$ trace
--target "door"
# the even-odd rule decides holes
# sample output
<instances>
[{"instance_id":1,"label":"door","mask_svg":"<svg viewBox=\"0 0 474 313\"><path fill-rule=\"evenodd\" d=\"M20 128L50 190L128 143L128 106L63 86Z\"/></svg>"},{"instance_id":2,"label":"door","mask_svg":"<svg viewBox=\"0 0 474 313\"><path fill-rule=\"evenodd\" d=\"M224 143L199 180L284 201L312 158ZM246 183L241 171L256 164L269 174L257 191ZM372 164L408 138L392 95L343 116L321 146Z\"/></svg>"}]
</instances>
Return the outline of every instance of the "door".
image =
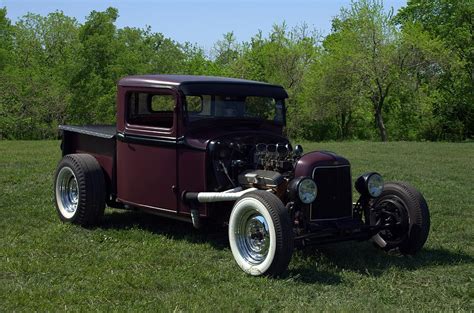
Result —
<instances>
[{"instance_id":1,"label":"door","mask_svg":"<svg viewBox=\"0 0 474 313\"><path fill-rule=\"evenodd\" d=\"M124 102L125 126L123 131L117 134L117 195L119 200L124 203L147 208L176 212L178 208L177 196L177 126L178 98L176 93L169 89L151 89L141 88L134 90L129 90L125 95Z\"/></svg>"}]
</instances>

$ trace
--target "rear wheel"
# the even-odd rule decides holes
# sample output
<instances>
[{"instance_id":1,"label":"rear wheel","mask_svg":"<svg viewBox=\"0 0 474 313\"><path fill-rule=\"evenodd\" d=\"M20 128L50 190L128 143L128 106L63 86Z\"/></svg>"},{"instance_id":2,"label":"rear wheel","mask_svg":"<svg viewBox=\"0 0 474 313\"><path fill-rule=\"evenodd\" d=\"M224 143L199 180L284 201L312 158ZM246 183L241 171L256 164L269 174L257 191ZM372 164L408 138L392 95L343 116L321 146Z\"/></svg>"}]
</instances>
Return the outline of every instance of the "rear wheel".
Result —
<instances>
[{"instance_id":1,"label":"rear wheel","mask_svg":"<svg viewBox=\"0 0 474 313\"><path fill-rule=\"evenodd\" d=\"M294 237L288 212L278 197L266 191L257 191L246 194L237 200L232 211L229 222L229 239L232 252L235 260L242 270L251 275L257 276L261 275L278 276L286 270L293 254Z\"/></svg>"},{"instance_id":2,"label":"rear wheel","mask_svg":"<svg viewBox=\"0 0 474 313\"><path fill-rule=\"evenodd\" d=\"M105 182L102 170L96 159L92 156L87 154L73 154L64 156L58 165L55 176L55 203L58 214L61 220L65 222L69 222L85 226L90 226L98 223L103 214L105 207Z\"/></svg>"},{"instance_id":3,"label":"rear wheel","mask_svg":"<svg viewBox=\"0 0 474 313\"><path fill-rule=\"evenodd\" d=\"M373 237L374 242L380 247L386 250L398 248L401 253L415 255L424 245L428 237L430 225L430 218L428 206L422 194L410 185L401 183L385 183L383 192L380 197L375 200L374 205L374 213L371 217L371 223L374 224L392 225L392 227L382 231Z\"/></svg>"}]
</instances>

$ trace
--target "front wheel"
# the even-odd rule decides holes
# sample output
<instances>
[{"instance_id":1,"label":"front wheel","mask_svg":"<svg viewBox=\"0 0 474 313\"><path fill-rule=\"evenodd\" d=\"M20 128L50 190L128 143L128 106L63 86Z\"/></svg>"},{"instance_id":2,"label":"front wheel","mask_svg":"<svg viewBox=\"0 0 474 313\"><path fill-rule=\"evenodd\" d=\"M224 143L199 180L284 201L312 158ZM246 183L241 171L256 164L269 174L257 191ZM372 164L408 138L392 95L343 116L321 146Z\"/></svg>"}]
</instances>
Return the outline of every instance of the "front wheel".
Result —
<instances>
[{"instance_id":1,"label":"front wheel","mask_svg":"<svg viewBox=\"0 0 474 313\"><path fill-rule=\"evenodd\" d=\"M373 237L374 242L380 247L385 250L389 250L398 248L401 253L413 255L417 253L424 245L428 237L430 225L430 218L428 206L422 194L410 185L401 183L385 183L383 192L380 197L376 199L373 205L373 213L371 216L371 224L376 225L391 225L391 227L381 231Z\"/></svg>"},{"instance_id":2,"label":"front wheel","mask_svg":"<svg viewBox=\"0 0 474 313\"><path fill-rule=\"evenodd\" d=\"M269 276L278 276L286 270L292 256L294 244L294 237L289 215L287 210L279 198L273 194L266 191L256 191L244 195L236 201L231 214L229 222L229 238L231 250L235 260L242 270L247 273L254 276L266 275Z\"/></svg>"}]
</instances>

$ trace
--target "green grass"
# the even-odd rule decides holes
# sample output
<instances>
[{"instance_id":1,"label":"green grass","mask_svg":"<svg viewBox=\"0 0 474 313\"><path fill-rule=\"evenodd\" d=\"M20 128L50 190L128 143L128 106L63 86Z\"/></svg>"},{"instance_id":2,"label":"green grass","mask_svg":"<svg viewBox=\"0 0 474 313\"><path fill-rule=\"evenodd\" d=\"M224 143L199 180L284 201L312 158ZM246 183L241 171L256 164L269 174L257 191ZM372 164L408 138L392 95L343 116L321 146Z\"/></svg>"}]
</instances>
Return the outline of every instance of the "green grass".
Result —
<instances>
[{"instance_id":1,"label":"green grass","mask_svg":"<svg viewBox=\"0 0 474 313\"><path fill-rule=\"evenodd\" d=\"M90 230L59 222L52 199L52 175L60 156L59 141L30 142L0 141L0 311L114 310L155 311L341 311L457 310L474 311L474 143L370 143L366 142L308 143L303 146L307 151L317 149L332 150L347 157L352 163L353 177L367 170L378 170L388 180L402 180L410 182L423 192L430 206L432 222L431 232L424 250L415 257L402 257L381 252L367 242L354 242L296 251L286 276L280 279L256 278L245 275L235 264L228 246L226 233L197 232L188 224L144 214L107 210L103 226Z\"/></svg>"}]
</instances>

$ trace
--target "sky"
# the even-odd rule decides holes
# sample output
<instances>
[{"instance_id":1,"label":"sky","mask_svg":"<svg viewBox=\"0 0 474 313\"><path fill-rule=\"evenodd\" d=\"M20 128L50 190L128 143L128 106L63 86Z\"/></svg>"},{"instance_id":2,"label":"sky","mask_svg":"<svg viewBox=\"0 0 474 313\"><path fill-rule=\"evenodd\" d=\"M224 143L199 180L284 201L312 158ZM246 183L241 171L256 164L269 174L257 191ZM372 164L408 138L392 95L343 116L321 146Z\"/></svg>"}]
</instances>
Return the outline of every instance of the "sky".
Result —
<instances>
[{"instance_id":1,"label":"sky","mask_svg":"<svg viewBox=\"0 0 474 313\"><path fill-rule=\"evenodd\" d=\"M338 14L341 7L349 7L351 0L204 0L199 1L187 0L124 0L120 1L102 0L72 0L68 1L52 0L0 0L0 7L7 7L7 16L15 22L28 12L44 15L59 10L83 23L92 10L102 11L111 6L119 9L119 17L116 23L117 27L121 28L126 26L143 28L150 25L153 32L159 32L176 41L196 43L208 52L217 40L221 39L223 34L233 30L238 42L247 41L260 30L265 34L269 33L273 24L285 22L290 28L304 23L325 35L330 31L332 18ZM406 0L385 0L384 4L387 9L392 7L396 11L406 4Z\"/></svg>"}]
</instances>

